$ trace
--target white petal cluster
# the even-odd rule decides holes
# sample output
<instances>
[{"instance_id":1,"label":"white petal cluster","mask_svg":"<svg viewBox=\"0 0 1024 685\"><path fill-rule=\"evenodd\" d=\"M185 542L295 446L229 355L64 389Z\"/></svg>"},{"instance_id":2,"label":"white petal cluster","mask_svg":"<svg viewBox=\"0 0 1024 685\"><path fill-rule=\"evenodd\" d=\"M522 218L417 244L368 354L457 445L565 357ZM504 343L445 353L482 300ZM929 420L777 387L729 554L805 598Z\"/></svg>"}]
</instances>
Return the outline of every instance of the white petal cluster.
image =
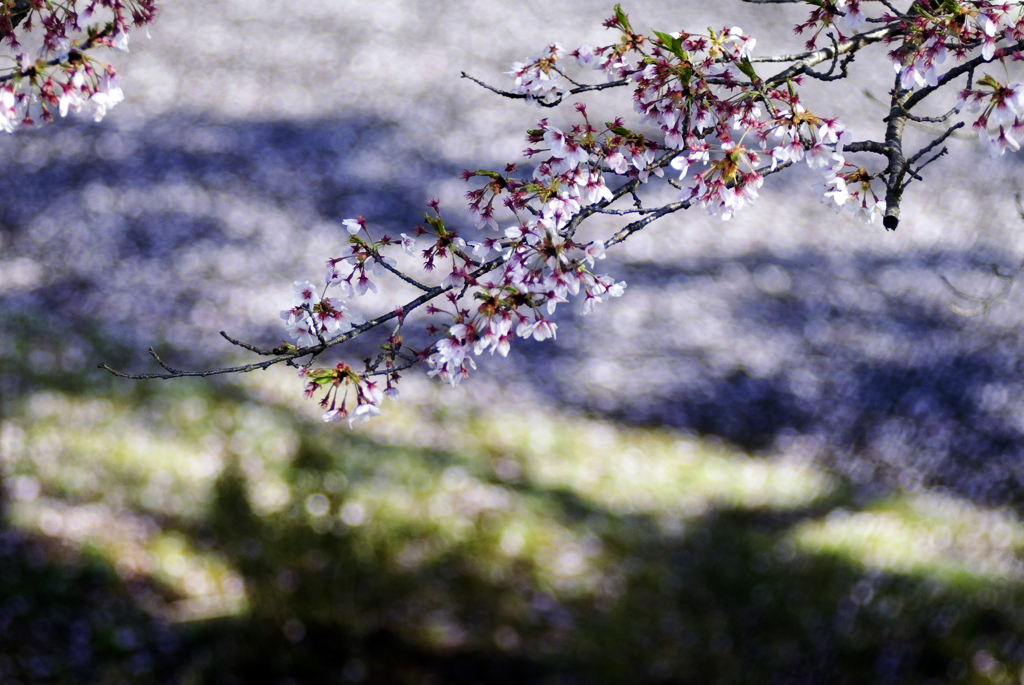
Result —
<instances>
[{"instance_id":1,"label":"white petal cluster","mask_svg":"<svg viewBox=\"0 0 1024 685\"><path fill-rule=\"evenodd\" d=\"M556 61L566 53L560 44L549 45L544 55L527 59L523 62L515 62L508 73L514 77L514 85L512 92L525 95L528 102L532 103L535 99L548 100L563 95L566 91L565 87L558 81L558 73L554 66Z\"/></svg>"},{"instance_id":2,"label":"white petal cluster","mask_svg":"<svg viewBox=\"0 0 1024 685\"><path fill-rule=\"evenodd\" d=\"M294 339L299 347L307 347L317 345L321 339L328 340L351 331L354 327L364 323L364 319L357 314L350 312L341 299L329 297L319 291L309 280L301 282L296 281L293 285L292 307L281 312L280 316L285 322L285 326L289 336Z\"/></svg>"}]
</instances>

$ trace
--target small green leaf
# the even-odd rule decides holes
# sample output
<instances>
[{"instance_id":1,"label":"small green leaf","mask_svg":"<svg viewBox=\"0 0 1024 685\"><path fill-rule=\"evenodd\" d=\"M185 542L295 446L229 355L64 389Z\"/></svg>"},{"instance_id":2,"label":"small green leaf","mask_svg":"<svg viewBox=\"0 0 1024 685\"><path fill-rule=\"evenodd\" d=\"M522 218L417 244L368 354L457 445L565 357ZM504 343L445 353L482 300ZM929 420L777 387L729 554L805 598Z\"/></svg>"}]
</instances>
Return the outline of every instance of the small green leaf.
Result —
<instances>
[{"instance_id":1,"label":"small green leaf","mask_svg":"<svg viewBox=\"0 0 1024 685\"><path fill-rule=\"evenodd\" d=\"M338 375L336 371L332 369L312 369L306 372L306 378L311 382L320 386L332 384L338 377Z\"/></svg>"},{"instance_id":2,"label":"small green leaf","mask_svg":"<svg viewBox=\"0 0 1024 685\"><path fill-rule=\"evenodd\" d=\"M744 56L737 64L740 71L753 81L759 81L759 80L752 64L747 56Z\"/></svg>"},{"instance_id":3,"label":"small green leaf","mask_svg":"<svg viewBox=\"0 0 1024 685\"><path fill-rule=\"evenodd\" d=\"M995 88L999 87L999 82L993 77L989 74L985 73L982 78L977 81L977 85L985 85L990 87Z\"/></svg>"},{"instance_id":4,"label":"small green leaf","mask_svg":"<svg viewBox=\"0 0 1024 685\"><path fill-rule=\"evenodd\" d=\"M681 58L685 58L686 56L682 48L682 41L678 38L674 37L669 34L653 30L653 32L670 52Z\"/></svg>"},{"instance_id":5,"label":"small green leaf","mask_svg":"<svg viewBox=\"0 0 1024 685\"><path fill-rule=\"evenodd\" d=\"M652 30L655 35L659 38L664 45L670 49L675 39L669 34L657 31L658 30Z\"/></svg>"},{"instance_id":6,"label":"small green leaf","mask_svg":"<svg viewBox=\"0 0 1024 685\"><path fill-rule=\"evenodd\" d=\"M425 213L425 220L435 231L439 236L443 236L447 234L443 220L439 217L431 217L429 214Z\"/></svg>"},{"instance_id":7,"label":"small green leaf","mask_svg":"<svg viewBox=\"0 0 1024 685\"><path fill-rule=\"evenodd\" d=\"M623 11L620 4L616 4L614 7L614 12L616 17L618 21L625 31L632 32L629 22L628 17Z\"/></svg>"}]
</instances>

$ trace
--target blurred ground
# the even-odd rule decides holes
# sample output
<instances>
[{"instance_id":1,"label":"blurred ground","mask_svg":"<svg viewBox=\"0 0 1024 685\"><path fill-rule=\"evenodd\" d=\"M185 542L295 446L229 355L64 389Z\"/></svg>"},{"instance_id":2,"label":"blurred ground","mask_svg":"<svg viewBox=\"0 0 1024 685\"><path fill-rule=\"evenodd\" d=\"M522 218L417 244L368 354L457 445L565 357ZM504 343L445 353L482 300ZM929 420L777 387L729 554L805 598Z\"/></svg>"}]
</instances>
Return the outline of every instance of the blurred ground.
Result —
<instances>
[{"instance_id":1,"label":"blurred ground","mask_svg":"<svg viewBox=\"0 0 1024 685\"><path fill-rule=\"evenodd\" d=\"M323 426L287 370L206 383L130 384L94 372L98 361L148 371L147 347L154 344L177 366L199 368L240 359L216 331L271 344L292 280L314 278L341 242L336 222L360 213L393 235L413 227L431 195L457 220L464 186L456 173L517 159L523 129L550 113L500 99L457 77L462 69L498 84L509 65L551 42L602 44L605 7L584 3L355 3L169 2L149 41L138 35L121 61L127 100L101 124L69 120L0 141L0 406L5 518L0 557L0 682L829 682L1011 682L1024 664L1022 597L1020 306L1015 292L986 318L959 317L940 275L975 293L997 289L986 265L1016 266L1024 251L1012 198L1021 183L1020 157L989 159L974 141L961 141L910 190L896 234L832 215L809 190L815 178L802 170L768 179L758 205L728 224L695 212L672 218L633 238L606 269L630 283L625 298L584 319L563 313L556 343L521 343L508 360L486 358L477 377L455 392L414 375L382 420L354 430ZM635 25L665 30L737 24L758 37L758 55L799 49L790 29L803 10L730 3L627 3ZM854 86L807 95L817 110L842 114L860 138L877 133L879 110L861 91L885 94L890 72L874 79L866 57L854 63ZM593 100L592 111L622 112L614 93ZM394 305L383 297L362 302L368 314Z\"/></svg>"}]
</instances>

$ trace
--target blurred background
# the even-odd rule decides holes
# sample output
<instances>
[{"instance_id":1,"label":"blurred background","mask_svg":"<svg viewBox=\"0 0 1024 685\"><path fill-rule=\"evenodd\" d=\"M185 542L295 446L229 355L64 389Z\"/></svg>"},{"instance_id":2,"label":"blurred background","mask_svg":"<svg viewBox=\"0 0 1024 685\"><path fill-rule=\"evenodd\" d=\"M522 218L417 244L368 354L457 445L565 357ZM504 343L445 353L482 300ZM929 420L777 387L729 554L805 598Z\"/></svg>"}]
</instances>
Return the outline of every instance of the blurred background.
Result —
<instances>
[{"instance_id":1,"label":"blurred background","mask_svg":"<svg viewBox=\"0 0 1024 685\"><path fill-rule=\"evenodd\" d=\"M977 141L960 140L909 189L897 233L832 214L809 188L818 178L804 168L767 179L760 202L727 224L692 209L636 235L604 265L629 285L625 296L584 319L562 310L557 342L518 342L508 359L482 358L480 372L456 391L412 372L381 418L354 428L324 424L292 371L282 368L245 376L166 382L125 382L95 369L101 361L132 372L152 371L151 344L176 367L200 369L246 360L217 331L272 347L285 335L278 319L294 280L317 279L344 242L339 221L362 213L381 232L409 232L433 196L451 223L468 225L458 172L519 160L524 131L543 116L565 126L570 115L501 99L458 77L462 70L501 86L508 67L557 39L569 48L610 42L600 23L612 8L585 2L498 2L185 0L165 3L149 39L133 33L130 54L114 56L128 99L100 124L76 117L0 140L0 507L0 683L880 683L1017 683L1024 667L1024 522L1024 417L1019 294L1014 290L985 317L965 317L941 277L974 294L998 290L990 265L1009 271L1024 258L1024 242L1012 199L1023 178L1019 155L990 160ZM636 28L669 31L738 25L759 39L755 55L798 51L804 41L791 32L806 11L786 6L635 0L624 5ZM880 46L854 61L851 82L803 90L813 112L842 116L859 140L880 135L884 99L892 72ZM612 91L587 100L595 120L632 112L626 94ZM406 294L388 282L379 295L355 302L365 315L390 309ZM356 364L378 340L339 351ZM423 319L406 334L422 341Z\"/></svg>"}]
</instances>

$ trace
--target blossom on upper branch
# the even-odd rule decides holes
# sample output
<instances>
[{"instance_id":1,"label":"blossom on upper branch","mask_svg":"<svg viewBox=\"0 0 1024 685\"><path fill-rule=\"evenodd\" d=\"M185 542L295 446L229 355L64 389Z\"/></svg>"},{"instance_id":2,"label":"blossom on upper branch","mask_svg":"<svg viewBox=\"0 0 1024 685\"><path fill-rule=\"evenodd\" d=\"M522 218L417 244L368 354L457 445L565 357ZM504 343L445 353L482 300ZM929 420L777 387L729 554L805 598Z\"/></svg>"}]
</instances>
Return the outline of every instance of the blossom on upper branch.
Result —
<instances>
[{"instance_id":1,"label":"blossom on upper branch","mask_svg":"<svg viewBox=\"0 0 1024 685\"><path fill-rule=\"evenodd\" d=\"M535 98L544 100L559 96L565 93L565 88L556 81L558 73L555 67L556 61L565 54L565 50L557 42L546 48L546 54L538 57L531 58L524 62L513 63L512 68L508 73L514 76L514 86L512 92L525 95L528 102L532 103Z\"/></svg>"},{"instance_id":2,"label":"blossom on upper branch","mask_svg":"<svg viewBox=\"0 0 1024 685\"><path fill-rule=\"evenodd\" d=\"M350 312L342 302L335 298L326 297L313 307L313 318L328 339L349 332L354 327L365 323L364 319L357 314Z\"/></svg>"},{"instance_id":3,"label":"blossom on upper branch","mask_svg":"<svg viewBox=\"0 0 1024 685\"><path fill-rule=\"evenodd\" d=\"M1018 82L1005 84L987 74L977 81L977 90L962 90L959 95L958 107L968 106L969 111L982 112L973 125L981 140L986 143L992 157L1001 156L1006 150L1019 151L1019 140L1024 131L1024 85Z\"/></svg>"},{"instance_id":4,"label":"blossom on upper branch","mask_svg":"<svg viewBox=\"0 0 1024 685\"><path fill-rule=\"evenodd\" d=\"M845 26L852 29L856 30L867 22L867 18L861 9L859 0L835 0L835 4L837 9L843 12Z\"/></svg>"},{"instance_id":5,"label":"blossom on upper branch","mask_svg":"<svg viewBox=\"0 0 1024 685\"><path fill-rule=\"evenodd\" d=\"M318 343L317 332L317 326L309 312L299 308L289 310L285 310L280 313L281 318L285 320L286 329L289 335L294 338L300 347L305 347L314 345Z\"/></svg>"},{"instance_id":6,"label":"blossom on upper branch","mask_svg":"<svg viewBox=\"0 0 1024 685\"><path fill-rule=\"evenodd\" d=\"M16 51L20 46L19 33L38 29L42 36L37 59L18 53L11 68L2 74L6 94L0 94L0 130L11 132L19 127L52 121L56 112L62 117L87 105L95 120L99 121L124 98L116 71L92 56L89 51L103 46L123 51L128 51L129 33L133 27L147 25L156 13L156 0L94 0L80 13L74 2L0 3L0 36ZM88 25L85 21L101 8L104 20Z\"/></svg>"},{"instance_id":7,"label":"blossom on upper branch","mask_svg":"<svg viewBox=\"0 0 1024 685\"><path fill-rule=\"evenodd\" d=\"M980 139L988 145L990 157L995 157L1000 156L1008 150L1015 152L1020 149L1020 145L1018 141L1024 128L1018 120L1014 126L1008 132L1004 126L998 126L998 132L991 132L986 128L982 127L979 133Z\"/></svg>"},{"instance_id":8,"label":"blossom on upper branch","mask_svg":"<svg viewBox=\"0 0 1024 685\"><path fill-rule=\"evenodd\" d=\"M94 121L100 122L109 110L124 100L124 96L119 79L110 69L101 77L88 101L93 113Z\"/></svg>"},{"instance_id":9,"label":"blossom on upper branch","mask_svg":"<svg viewBox=\"0 0 1024 685\"><path fill-rule=\"evenodd\" d=\"M958 61L963 61L971 51L981 47L981 57L987 61L994 60L1000 39L1018 42L1024 32L1024 21L1020 2L992 2L988 0L955 0L941 3L932 3L925 12L909 13L898 20L897 25L901 30L902 44L890 53L894 68L900 76L901 87L908 89L937 85L940 78L938 67L944 63L948 52L953 51Z\"/></svg>"},{"instance_id":10,"label":"blossom on upper branch","mask_svg":"<svg viewBox=\"0 0 1024 685\"><path fill-rule=\"evenodd\" d=\"M410 256L416 256L416 245L415 238L406 235L405 233L400 233L400 243L404 251Z\"/></svg>"}]
</instances>

